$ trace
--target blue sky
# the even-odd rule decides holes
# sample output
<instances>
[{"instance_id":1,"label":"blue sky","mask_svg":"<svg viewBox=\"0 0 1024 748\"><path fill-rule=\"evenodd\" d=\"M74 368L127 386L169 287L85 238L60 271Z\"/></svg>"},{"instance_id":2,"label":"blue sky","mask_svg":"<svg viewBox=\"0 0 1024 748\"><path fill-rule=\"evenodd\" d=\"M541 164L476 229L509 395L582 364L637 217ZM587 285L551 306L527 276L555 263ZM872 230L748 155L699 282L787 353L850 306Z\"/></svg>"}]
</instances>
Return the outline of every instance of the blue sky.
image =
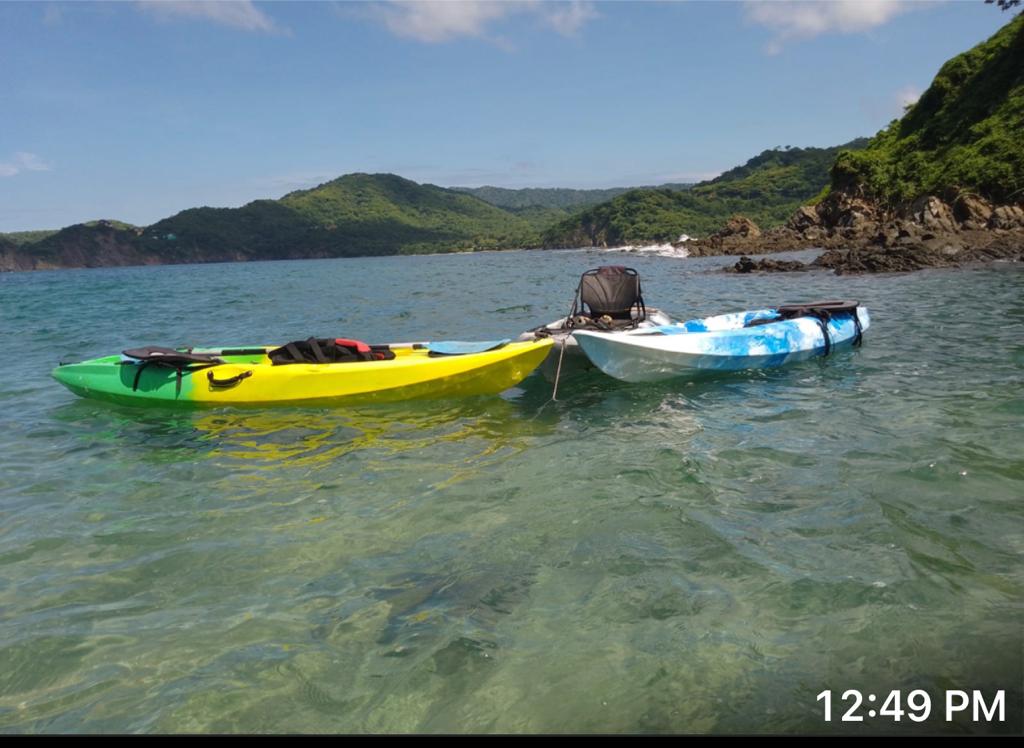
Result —
<instances>
[{"instance_id":1,"label":"blue sky","mask_svg":"<svg viewBox=\"0 0 1024 748\"><path fill-rule=\"evenodd\" d=\"M389 172L440 185L561 186L588 187L623 186L706 179L774 145L829 146L878 131L924 89L944 60L988 37L1011 17L980 0L941 2L858 0L854 2L525 2L116 2L0 3L0 232L55 227L106 216L144 225L193 205L233 206L313 185L352 171Z\"/></svg>"}]
</instances>

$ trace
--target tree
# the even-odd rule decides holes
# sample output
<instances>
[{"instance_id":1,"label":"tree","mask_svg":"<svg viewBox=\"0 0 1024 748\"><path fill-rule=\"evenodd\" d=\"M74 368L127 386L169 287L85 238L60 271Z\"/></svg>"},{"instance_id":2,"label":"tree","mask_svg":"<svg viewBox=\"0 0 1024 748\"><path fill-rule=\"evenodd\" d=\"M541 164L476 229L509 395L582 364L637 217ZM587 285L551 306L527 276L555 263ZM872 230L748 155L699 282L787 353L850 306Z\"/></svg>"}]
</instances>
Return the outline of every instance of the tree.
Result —
<instances>
[{"instance_id":1,"label":"tree","mask_svg":"<svg viewBox=\"0 0 1024 748\"><path fill-rule=\"evenodd\" d=\"M1001 10L1005 11L1021 4L1022 0L985 0L985 4L996 4Z\"/></svg>"}]
</instances>

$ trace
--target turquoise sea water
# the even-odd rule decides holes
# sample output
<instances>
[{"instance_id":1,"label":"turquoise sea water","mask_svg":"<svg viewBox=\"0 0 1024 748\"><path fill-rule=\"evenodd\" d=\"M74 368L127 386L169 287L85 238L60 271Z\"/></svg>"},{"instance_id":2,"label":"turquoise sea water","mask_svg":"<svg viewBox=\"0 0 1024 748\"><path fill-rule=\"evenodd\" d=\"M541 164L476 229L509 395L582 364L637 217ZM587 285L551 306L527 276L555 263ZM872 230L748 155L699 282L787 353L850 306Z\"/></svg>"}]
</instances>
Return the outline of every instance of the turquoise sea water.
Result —
<instances>
[{"instance_id":1,"label":"turquoise sea water","mask_svg":"<svg viewBox=\"0 0 1024 748\"><path fill-rule=\"evenodd\" d=\"M0 392L0 730L9 732L180 731L1021 731L1024 516L1024 267L1010 265L865 278L810 274L732 276L707 272L730 259L687 260L578 252L493 254L46 272L0 275L0 343L8 358ZM79 400L48 378L53 365L147 344L251 344L339 334L373 341L504 337L565 314L579 272L606 262L632 264L642 272L647 302L679 315L697 316L822 297L856 297L871 308L872 324L863 348L777 370L632 387L593 373L563 382L555 404L548 383L536 375L501 397L343 409L145 410ZM925 725L882 719L842 724L838 693L851 688L874 694L925 689L935 705ZM970 712L947 724L941 699L947 689L1005 691L1007 722L994 728L971 723ZM832 724L823 723L817 694L837 691Z\"/></svg>"}]
</instances>

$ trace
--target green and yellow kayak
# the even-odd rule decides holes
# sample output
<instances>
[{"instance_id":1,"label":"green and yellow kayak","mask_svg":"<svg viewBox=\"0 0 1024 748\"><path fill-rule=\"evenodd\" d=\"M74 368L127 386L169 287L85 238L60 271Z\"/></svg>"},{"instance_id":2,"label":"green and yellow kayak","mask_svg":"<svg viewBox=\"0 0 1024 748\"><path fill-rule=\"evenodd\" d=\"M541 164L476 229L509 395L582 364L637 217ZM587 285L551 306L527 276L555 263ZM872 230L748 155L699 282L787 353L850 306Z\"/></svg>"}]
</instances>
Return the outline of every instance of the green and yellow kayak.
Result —
<instances>
[{"instance_id":1,"label":"green and yellow kayak","mask_svg":"<svg viewBox=\"0 0 1024 748\"><path fill-rule=\"evenodd\" d=\"M77 395L128 404L260 405L283 404L353 404L497 394L521 382L545 359L553 342L549 339L527 342L500 342L489 350L475 351L469 344L447 344L433 347L429 344L398 344L372 347L377 359L320 363L285 363L271 360L271 353L282 350L271 346L242 348L181 350L181 359L158 360L154 357L134 358L128 355L113 355L57 367L52 373L55 379ZM152 349L172 354L174 349Z\"/></svg>"}]
</instances>

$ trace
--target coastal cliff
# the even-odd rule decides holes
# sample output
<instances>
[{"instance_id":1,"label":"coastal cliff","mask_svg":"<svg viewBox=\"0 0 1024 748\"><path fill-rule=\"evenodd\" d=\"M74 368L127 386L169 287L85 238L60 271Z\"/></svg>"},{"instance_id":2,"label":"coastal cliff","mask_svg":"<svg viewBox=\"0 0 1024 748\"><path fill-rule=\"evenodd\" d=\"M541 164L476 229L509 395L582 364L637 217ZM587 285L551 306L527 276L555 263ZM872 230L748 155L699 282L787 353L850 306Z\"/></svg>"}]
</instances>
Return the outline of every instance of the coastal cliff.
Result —
<instances>
[{"instance_id":1,"label":"coastal cliff","mask_svg":"<svg viewBox=\"0 0 1024 748\"><path fill-rule=\"evenodd\" d=\"M841 272L890 272L995 259L1021 259L1024 247L1024 16L1018 16L985 42L947 62L915 105L872 139L865 149L840 153L832 167L830 183L820 198L798 209L784 225L753 238L725 229L704 241L686 244L692 254L747 254L816 247L828 250L814 264ZM747 269L766 269L743 263Z\"/></svg>"}]
</instances>

